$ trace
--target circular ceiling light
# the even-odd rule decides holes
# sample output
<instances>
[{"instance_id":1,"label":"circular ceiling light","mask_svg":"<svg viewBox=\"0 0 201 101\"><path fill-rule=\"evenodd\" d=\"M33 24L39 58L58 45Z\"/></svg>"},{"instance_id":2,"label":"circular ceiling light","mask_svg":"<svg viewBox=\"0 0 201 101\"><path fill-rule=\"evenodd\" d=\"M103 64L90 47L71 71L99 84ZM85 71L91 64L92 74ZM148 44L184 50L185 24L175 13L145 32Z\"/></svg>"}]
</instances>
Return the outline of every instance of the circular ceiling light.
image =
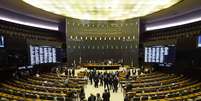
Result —
<instances>
[{"instance_id":1,"label":"circular ceiling light","mask_svg":"<svg viewBox=\"0 0 201 101\"><path fill-rule=\"evenodd\" d=\"M161 10L169 7L181 1L182 0L22 0L25 2L33 6L49 12L55 13L56 14L79 19L88 20L123 20L131 18L144 16Z\"/></svg>"}]
</instances>

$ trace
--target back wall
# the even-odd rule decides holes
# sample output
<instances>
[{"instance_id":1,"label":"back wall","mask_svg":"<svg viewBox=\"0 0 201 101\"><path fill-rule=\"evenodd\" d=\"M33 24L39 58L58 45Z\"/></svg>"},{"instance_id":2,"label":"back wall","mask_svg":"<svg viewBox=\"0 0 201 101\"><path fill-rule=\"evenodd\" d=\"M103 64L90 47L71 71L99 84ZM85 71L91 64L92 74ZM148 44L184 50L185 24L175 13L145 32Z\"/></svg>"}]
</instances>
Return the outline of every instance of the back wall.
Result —
<instances>
[{"instance_id":1,"label":"back wall","mask_svg":"<svg viewBox=\"0 0 201 101\"><path fill-rule=\"evenodd\" d=\"M72 65L73 64L94 63L99 63L111 60L116 63L120 63L128 65L138 65L138 57L139 37L140 30L139 29L140 23L139 19L133 19L122 21L90 21L67 18L66 21L66 33L67 55L67 59L68 63Z\"/></svg>"}]
</instances>

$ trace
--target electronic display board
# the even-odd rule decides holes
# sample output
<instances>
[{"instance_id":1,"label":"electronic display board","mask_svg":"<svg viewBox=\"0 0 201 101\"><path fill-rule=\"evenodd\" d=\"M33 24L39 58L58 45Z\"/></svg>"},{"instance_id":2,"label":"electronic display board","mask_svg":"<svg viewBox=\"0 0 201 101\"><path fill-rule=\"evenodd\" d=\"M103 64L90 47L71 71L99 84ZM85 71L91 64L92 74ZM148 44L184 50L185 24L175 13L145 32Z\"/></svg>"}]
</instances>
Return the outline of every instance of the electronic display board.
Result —
<instances>
[{"instance_id":1,"label":"electronic display board","mask_svg":"<svg viewBox=\"0 0 201 101\"><path fill-rule=\"evenodd\" d=\"M55 63L59 62L57 60L56 49L55 47L47 46L34 46L30 45L30 57L31 65L39 64L50 63Z\"/></svg>"},{"instance_id":2,"label":"electronic display board","mask_svg":"<svg viewBox=\"0 0 201 101\"><path fill-rule=\"evenodd\" d=\"M149 63L173 63L175 60L175 52L176 50L174 45L168 45L166 46L153 46L145 47L144 50L144 62Z\"/></svg>"}]
</instances>

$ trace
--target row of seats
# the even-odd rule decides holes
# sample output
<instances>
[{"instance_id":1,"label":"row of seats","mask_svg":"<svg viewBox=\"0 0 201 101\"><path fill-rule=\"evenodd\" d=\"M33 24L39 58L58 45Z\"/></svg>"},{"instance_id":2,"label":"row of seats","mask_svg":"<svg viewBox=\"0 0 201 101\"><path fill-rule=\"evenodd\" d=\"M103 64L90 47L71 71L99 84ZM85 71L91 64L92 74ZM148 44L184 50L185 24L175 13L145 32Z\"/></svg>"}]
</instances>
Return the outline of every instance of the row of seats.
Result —
<instances>
[{"instance_id":1,"label":"row of seats","mask_svg":"<svg viewBox=\"0 0 201 101\"><path fill-rule=\"evenodd\" d=\"M126 80L121 81L121 83L123 86L125 94L127 94L129 97L131 101L139 101L154 100L163 101L170 100L174 101L178 99L182 101L187 99L189 100L191 99L195 101L196 99L196 101L200 98L201 94L201 82L197 81L198 80L193 80L183 75L180 75L165 73L156 72L154 73L147 74L136 76L135 75L130 77L129 80L124 79Z\"/></svg>"},{"instance_id":2,"label":"row of seats","mask_svg":"<svg viewBox=\"0 0 201 101\"><path fill-rule=\"evenodd\" d=\"M39 76L32 76L24 78L16 79L0 83L0 97L1 99L0 100L10 101L11 100L15 100L20 101L18 100L27 101L50 101L54 100L61 101L72 101L73 99L77 99L80 92L83 87L83 85L85 85L87 81L85 79L76 77L68 78L69 77L64 75L62 76L55 73L49 73L47 74L42 74ZM65 84L65 81L68 80L67 84Z\"/></svg>"}]
</instances>

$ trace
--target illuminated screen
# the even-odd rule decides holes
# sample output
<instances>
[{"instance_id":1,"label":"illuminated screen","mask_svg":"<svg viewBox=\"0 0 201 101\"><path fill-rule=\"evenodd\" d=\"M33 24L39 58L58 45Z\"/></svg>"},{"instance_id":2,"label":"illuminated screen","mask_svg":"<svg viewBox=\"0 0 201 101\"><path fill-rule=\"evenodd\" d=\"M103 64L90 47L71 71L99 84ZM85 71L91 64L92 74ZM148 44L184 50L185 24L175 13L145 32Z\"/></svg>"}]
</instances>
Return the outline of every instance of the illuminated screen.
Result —
<instances>
[{"instance_id":1,"label":"illuminated screen","mask_svg":"<svg viewBox=\"0 0 201 101\"><path fill-rule=\"evenodd\" d=\"M30 57L31 65L39 64L50 63L55 63L59 62L57 60L56 49L55 47L47 46L32 46L31 44L30 49Z\"/></svg>"},{"instance_id":2,"label":"illuminated screen","mask_svg":"<svg viewBox=\"0 0 201 101\"><path fill-rule=\"evenodd\" d=\"M201 47L201 35L199 35L198 38L198 47Z\"/></svg>"},{"instance_id":3,"label":"illuminated screen","mask_svg":"<svg viewBox=\"0 0 201 101\"><path fill-rule=\"evenodd\" d=\"M173 63L175 59L175 46L173 45L170 45L166 46L155 46L145 47L144 50L144 62L149 63L153 63L166 64Z\"/></svg>"},{"instance_id":4,"label":"illuminated screen","mask_svg":"<svg viewBox=\"0 0 201 101\"><path fill-rule=\"evenodd\" d=\"M4 45L4 37L0 35L0 48L6 47Z\"/></svg>"}]
</instances>

